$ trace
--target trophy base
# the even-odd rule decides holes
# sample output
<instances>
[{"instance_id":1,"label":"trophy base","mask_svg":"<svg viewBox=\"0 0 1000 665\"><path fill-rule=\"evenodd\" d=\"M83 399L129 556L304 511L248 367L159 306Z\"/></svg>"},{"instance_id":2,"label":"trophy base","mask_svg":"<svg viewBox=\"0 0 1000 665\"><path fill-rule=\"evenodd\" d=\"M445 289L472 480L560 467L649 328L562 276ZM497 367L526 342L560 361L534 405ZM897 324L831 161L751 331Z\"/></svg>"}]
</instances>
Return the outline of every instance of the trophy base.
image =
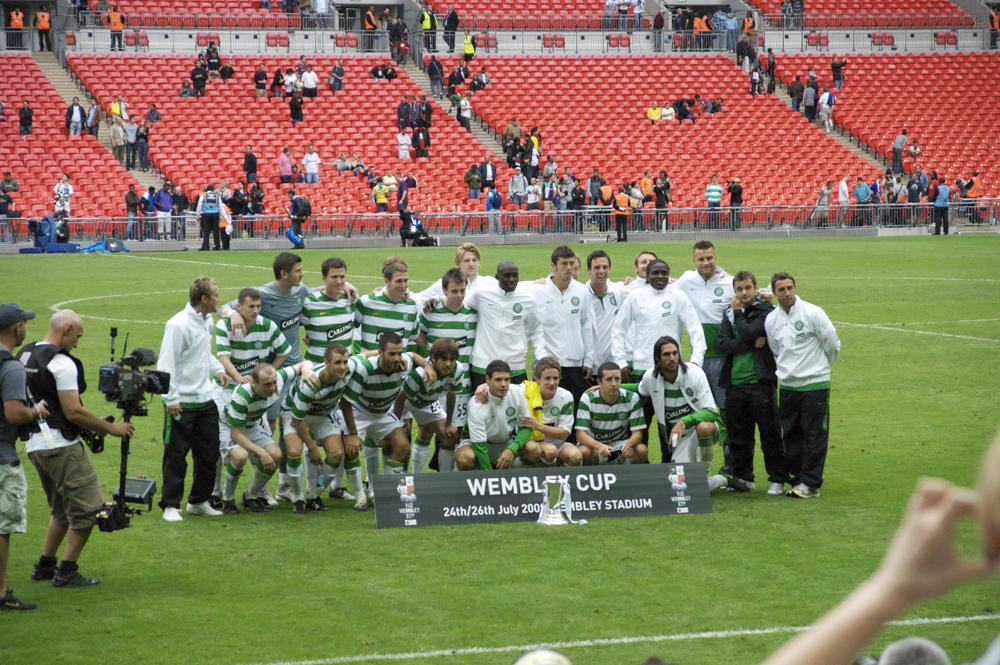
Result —
<instances>
[{"instance_id":1,"label":"trophy base","mask_svg":"<svg viewBox=\"0 0 1000 665\"><path fill-rule=\"evenodd\" d=\"M548 525L566 525L568 522L561 510L557 510L549 509L539 516L538 523Z\"/></svg>"}]
</instances>

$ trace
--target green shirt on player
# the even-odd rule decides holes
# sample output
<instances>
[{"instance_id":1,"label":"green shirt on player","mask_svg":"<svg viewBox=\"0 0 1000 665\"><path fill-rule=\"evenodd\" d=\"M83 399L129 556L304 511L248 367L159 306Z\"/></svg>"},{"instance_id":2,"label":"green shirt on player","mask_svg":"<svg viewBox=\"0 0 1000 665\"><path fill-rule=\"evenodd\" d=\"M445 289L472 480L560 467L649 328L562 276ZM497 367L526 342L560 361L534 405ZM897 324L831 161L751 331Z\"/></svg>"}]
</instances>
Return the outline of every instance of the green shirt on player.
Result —
<instances>
[{"instance_id":1,"label":"green shirt on player","mask_svg":"<svg viewBox=\"0 0 1000 665\"><path fill-rule=\"evenodd\" d=\"M368 357L356 356L351 357L348 362L348 374L350 378L343 396L353 405L370 413L388 413L400 391L414 363L409 353L403 353L407 361L405 369L387 374L379 368L380 355Z\"/></svg>"},{"instance_id":2,"label":"green shirt on player","mask_svg":"<svg viewBox=\"0 0 1000 665\"><path fill-rule=\"evenodd\" d=\"M254 323L241 339L235 339L232 334L232 325L229 318L220 318L215 327L216 351L217 356L227 355L236 370L242 375L248 375L256 365L272 358L289 354L292 349L275 322L258 315Z\"/></svg>"},{"instance_id":3,"label":"green shirt on player","mask_svg":"<svg viewBox=\"0 0 1000 665\"><path fill-rule=\"evenodd\" d=\"M303 306L302 319L308 343L305 358L315 363L323 363L325 350L330 345L338 343L344 345L348 350L348 354L352 352L357 307L344 292L338 299L332 299L321 290L309 295Z\"/></svg>"},{"instance_id":4,"label":"green shirt on player","mask_svg":"<svg viewBox=\"0 0 1000 665\"><path fill-rule=\"evenodd\" d=\"M300 380L294 383L282 405L283 409L290 412L295 419L302 420L308 415L321 416L327 415L337 408L351 376L349 372L345 377L332 384L323 384L318 388L314 388L307 383ZM319 377L324 370L325 365L319 365L313 368L313 372Z\"/></svg>"},{"instance_id":5,"label":"green shirt on player","mask_svg":"<svg viewBox=\"0 0 1000 665\"><path fill-rule=\"evenodd\" d=\"M601 444L609 445L626 441L634 430L646 429L641 402L636 393L620 389L616 401L610 404L605 401L599 391L585 392L581 397L577 410L576 429L584 431Z\"/></svg>"},{"instance_id":6,"label":"green shirt on player","mask_svg":"<svg viewBox=\"0 0 1000 665\"><path fill-rule=\"evenodd\" d=\"M468 371L473 346L475 341L478 318L476 310L463 306L458 312L454 312L442 305L429 312L422 312L419 316L418 324L419 332L425 333L427 348L419 350L426 357L429 353L429 349L437 339L446 338L456 341L459 351L458 363L463 366L462 384L456 387L457 394L467 394L470 390Z\"/></svg>"},{"instance_id":7,"label":"green shirt on player","mask_svg":"<svg viewBox=\"0 0 1000 665\"><path fill-rule=\"evenodd\" d=\"M415 351L418 321L418 311L416 303L413 299L405 299L398 302L393 302L383 293L380 294L366 294L359 299L355 319L360 328L360 351L378 350L378 338L384 332L395 332L404 340L404 351Z\"/></svg>"},{"instance_id":8,"label":"green shirt on player","mask_svg":"<svg viewBox=\"0 0 1000 665\"><path fill-rule=\"evenodd\" d=\"M280 399L283 386L289 380L293 380L297 375L296 367L287 367L277 370L277 389L270 397L262 397L254 391L252 383L240 384L235 390L221 420L231 427L240 427L244 428L252 425L263 417L269 408Z\"/></svg>"}]
</instances>

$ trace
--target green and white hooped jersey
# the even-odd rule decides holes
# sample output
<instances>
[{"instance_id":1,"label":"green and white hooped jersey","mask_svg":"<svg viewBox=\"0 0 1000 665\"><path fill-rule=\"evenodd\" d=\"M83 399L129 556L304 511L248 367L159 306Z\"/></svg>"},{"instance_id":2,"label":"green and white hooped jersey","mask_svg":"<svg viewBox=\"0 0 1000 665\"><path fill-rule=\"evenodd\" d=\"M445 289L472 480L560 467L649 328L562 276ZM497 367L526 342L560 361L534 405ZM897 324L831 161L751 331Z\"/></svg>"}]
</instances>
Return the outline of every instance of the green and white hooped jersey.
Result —
<instances>
[{"instance_id":1,"label":"green and white hooped jersey","mask_svg":"<svg viewBox=\"0 0 1000 665\"><path fill-rule=\"evenodd\" d=\"M278 327L273 321L258 315L254 323L241 339L235 339L232 333L232 325L230 319L223 317L215 325L216 355L228 354L232 364L241 375L248 375L257 364L268 361L269 357L276 357L290 353L290 346Z\"/></svg>"},{"instance_id":2,"label":"green and white hooped jersey","mask_svg":"<svg viewBox=\"0 0 1000 665\"><path fill-rule=\"evenodd\" d=\"M344 345L351 354L353 346L356 313L357 307L343 292L338 299L332 299L322 291L311 293L303 305L302 318L308 342L305 358L315 363L323 363L326 348L337 343Z\"/></svg>"},{"instance_id":3,"label":"green and white hooped jersey","mask_svg":"<svg viewBox=\"0 0 1000 665\"><path fill-rule=\"evenodd\" d=\"M361 297L357 304L356 321L360 328L360 351L378 350L378 341L383 332L396 332L403 340L405 352L416 350L415 340L417 335L418 317L417 305L413 299L402 300L397 303L390 300L383 294L367 294Z\"/></svg>"},{"instance_id":4,"label":"green and white hooped jersey","mask_svg":"<svg viewBox=\"0 0 1000 665\"><path fill-rule=\"evenodd\" d=\"M467 382L468 367L459 362L454 367L452 373L444 377L438 377L435 382L427 386L425 379L425 372L424 368L416 366L409 372L403 385L403 389L410 404L419 409L425 408L445 397L449 391L461 394L463 378ZM467 385L465 392L468 392Z\"/></svg>"},{"instance_id":5,"label":"green and white hooped jersey","mask_svg":"<svg viewBox=\"0 0 1000 665\"><path fill-rule=\"evenodd\" d=\"M297 374L295 367L288 367L277 370L277 388L271 396L265 398L260 396L253 390L252 383L240 384L234 391L225 412L225 423L232 427L247 427L253 424L264 416L270 407L280 400L282 390L286 382L295 378Z\"/></svg>"},{"instance_id":6,"label":"green and white hooped jersey","mask_svg":"<svg viewBox=\"0 0 1000 665\"><path fill-rule=\"evenodd\" d=\"M542 424L560 428L572 434L574 422L574 400L572 395L566 388L558 387L554 396L548 400L543 400L542 409Z\"/></svg>"},{"instance_id":7,"label":"green and white hooped jersey","mask_svg":"<svg viewBox=\"0 0 1000 665\"><path fill-rule=\"evenodd\" d=\"M426 335L427 349L420 350L425 357L429 354L429 349L438 339L447 338L455 341L459 352L458 362L464 367L465 374L462 378L462 384L456 388L456 393L460 390L459 394L467 394L469 390L468 368L471 358L472 349L475 342L478 317L476 310L464 306L457 312L453 312L442 305L430 312L419 314L419 331Z\"/></svg>"},{"instance_id":8,"label":"green and white hooped jersey","mask_svg":"<svg viewBox=\"0 0 1000 665\"><path fill-rule=\"evenodd\" d=\"M350 378L349 372L344 378L330 385L323 385L317 389L312 387L300 379L293 384L282 405L282 409L291 413L293 417L300 420L309 415L325 416L337 408ZM320 365L313 368L313 372L318 376L324 371L324 365Z\"/></svg>"},{"instance_id":9,"label":"green and white hooped jersey","mask_svg":"<svg viewBox=\"0 0 1000 665\"><path fill-rule=\"evenodd\" d=\"M406 379L414 363L410 354L405 352L406 368L400 371L386 374L379 367L380 355L368 357L354 356L348 360L350 378L343 396L354 406L373 414L386 413L390 410Z\"/></svg>"},{"instance_id":10,"label":"green and white hooped jersey","mask_svg":"<svg viewBox=\"0 0 1000 665\"><path fill-rule=\"evenodd\" d=\"M576 420L576 429L585 431L598 442L605 444L617 443L628 439L632 431L647 428L638 394L619 389L619 394L615 403L609 404L603 399L598 391L584 393L579 402Z\"/></svg>"}]
</instances>

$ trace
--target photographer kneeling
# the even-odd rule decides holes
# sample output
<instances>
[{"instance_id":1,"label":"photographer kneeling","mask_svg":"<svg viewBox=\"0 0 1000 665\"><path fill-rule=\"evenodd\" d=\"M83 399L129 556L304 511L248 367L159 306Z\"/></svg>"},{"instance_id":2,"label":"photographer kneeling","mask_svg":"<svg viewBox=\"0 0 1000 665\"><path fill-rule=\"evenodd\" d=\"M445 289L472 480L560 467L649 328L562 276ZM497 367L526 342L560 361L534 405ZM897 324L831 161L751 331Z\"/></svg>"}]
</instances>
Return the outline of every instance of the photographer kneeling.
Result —
<instances>
[{"instance_id":1,"label":"photographer kneeling","mask_svg":"<svg viewBox=\"0 0 1000 665\"><path fill-rule=\"evenodd\" d=\"M79 396L86 388L82 363L69 354L85 331L81 317L71 310L61 310L52 316L45 339L22 347L18 359L26 366L28 392L35 402L44 401L50 413L45 420L33 424L25 449L37 471L49 505L51 516L41 554L32 574L32 580L53 580L53 586L60 588L98 585L99 579L83 577L78 570L77 560L97 519L97 513L104 504L96 474L82 445L81 436L87 431L121 438L134 435L133 425L125 422L113 423L99 418L83 406ZM61 564L57 568L56 551L65 538L66 543Z\"/></svg>"}]
</instances>

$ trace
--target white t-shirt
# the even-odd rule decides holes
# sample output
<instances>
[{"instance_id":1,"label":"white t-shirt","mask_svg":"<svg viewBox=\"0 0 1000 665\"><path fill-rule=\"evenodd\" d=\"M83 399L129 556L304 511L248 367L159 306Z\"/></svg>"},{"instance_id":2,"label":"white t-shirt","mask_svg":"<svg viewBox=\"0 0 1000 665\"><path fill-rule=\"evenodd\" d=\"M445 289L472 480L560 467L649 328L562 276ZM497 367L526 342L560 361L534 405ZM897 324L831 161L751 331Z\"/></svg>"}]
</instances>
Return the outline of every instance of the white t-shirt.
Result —
<instances>
[{"instance_id":1,"label":"white t-shirt","mask_svg":"<svg viewBox=\"0 0 1000 665\"><path fill-rule=\"evenodd\" d=\"M47 366L48 371L52 374L55 379L57 390L62 391L67 390L78 391L76 364L65 354L59 353L54 356ZM52 443L47 440L43 432L37 432L32 434L26 444L26 452L30 453L38 451L70 446L79 442L79 437L70 440L66 439L58 429L50 428Z\"/></svg>"},{"instance_id":2,"label":"white t-shirt","mask_svg":"<svg viewBox=\"0 0 1000 665\"><path fill-rule=\"evenodd\" d=\"M318 173L321 160L320 156L314 152L304 154L302 161L306 173Z\"/></svg>"},{"instance_id":3,"label":"white t-shirt","mask_svg":"<svg viewBox=\"0 0 1000 665\"><path fill-rule=\"evenodd\" d=\"M303 84L303 89L313 89L317 88L319 79L317 73L308 70L302 73L301 79Z\"/></svg>"}]
</instances>

